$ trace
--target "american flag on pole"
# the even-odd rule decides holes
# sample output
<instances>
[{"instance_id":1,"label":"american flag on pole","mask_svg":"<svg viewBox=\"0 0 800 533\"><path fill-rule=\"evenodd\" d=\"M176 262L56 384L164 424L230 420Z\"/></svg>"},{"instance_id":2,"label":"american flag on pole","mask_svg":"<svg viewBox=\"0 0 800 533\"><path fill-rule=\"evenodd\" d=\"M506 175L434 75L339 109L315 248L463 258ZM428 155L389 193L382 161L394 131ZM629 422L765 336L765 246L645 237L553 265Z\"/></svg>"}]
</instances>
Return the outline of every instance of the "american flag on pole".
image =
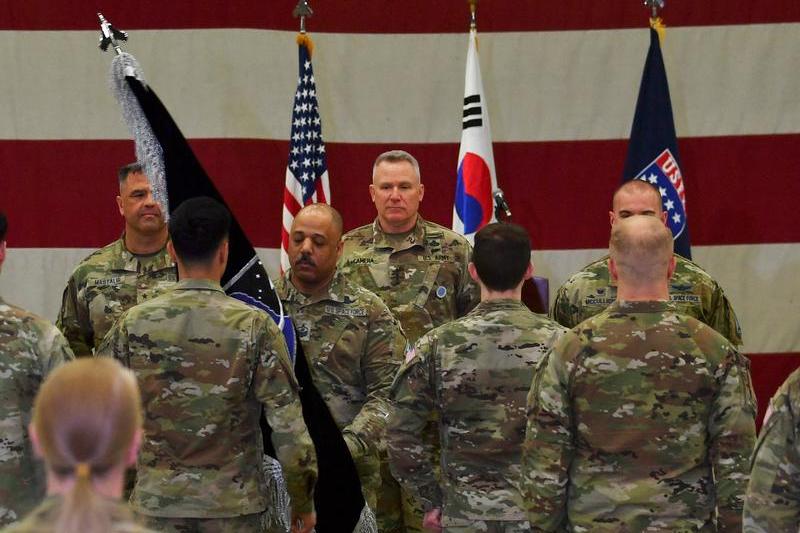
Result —
<instances>
[{"instance_id":1,"label":"american flag on pole","mask_svg":"<svg viewBox=\"0 0 800 533\"><path fill-rule=\"evenodd\" d=\"M290 230L294 217L303 206L313 203L330 203L330 191L325 146L323 141L315 81L311 59L311 39L302 33L298 39L299 49L299 73L293 108L289 155L285 181L281 239L281 268L284 272L289 266L287 251Z\"/></svg>"}]
</instances>

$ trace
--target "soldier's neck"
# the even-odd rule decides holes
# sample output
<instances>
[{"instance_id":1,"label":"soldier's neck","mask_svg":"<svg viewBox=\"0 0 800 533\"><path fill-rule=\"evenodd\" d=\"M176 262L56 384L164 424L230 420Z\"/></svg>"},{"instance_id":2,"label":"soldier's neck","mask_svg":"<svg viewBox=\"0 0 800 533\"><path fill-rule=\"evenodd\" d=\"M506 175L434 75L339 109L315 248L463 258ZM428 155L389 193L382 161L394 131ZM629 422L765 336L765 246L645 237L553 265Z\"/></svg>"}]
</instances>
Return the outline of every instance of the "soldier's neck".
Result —
<instances>
[{"instance_id":1,"label":"soldier's neck","mask_svg":"<svg viewBox=\"0 0 800 533\"><path fill-rule=\"evenodd\" d=\"M153 234L142 234L126 228L124 239L126 249L131 253L137 255L148 255L156 253L165 247L168 236L167 226L160 231Z\"/></svg>"},{"instance_id":2,"label":"soldier's neck","mask_svg":"<svg viewBox=\"0 0 800 533\"><path fill-rule=\"evenodd\" d=\"M307 297L315 297L328 291L334 275L335 275L335 270L332 274L319 282L313 283L308 283L304 282L292 274L290 277L290 281L295 288L301 293Z\"/></svg>"},{"instance_id":3,"label":"soldier's neck","mask_svg":"<svg viewBox=\"0 0 800 533\"><path fill-rule=\"evenodd\" d=\"M666 283L654 285L651 284L639 285L628 283L621 279L617 279L617 300L632 301L665 301L669 300L669 288Z\"/></svg>"},{"instance_id":4,"label":"soldier's neck","mask_svg":"<svg viewBox=\"0 0 800 533\"><path fill-rule=\"evenodd\" d=\"M102 496L113 499L121 499L123 492L125 468L117 466L112 468L102 476L94 476L92 479L92 486L95 493ZM49 470L47 474L47 495L65 495L72 491L75 481L75 477L64 478L60 477L53 472Z\"/></svg>"},{"instance_id":5,"label":"soldier's neck","mask_svg":"<svg viewBox=\"0 0 800 533\"><path fill-rule=\"evenodd\" d=\"M416 225L419 215L417 214L413 219L400 225L391 225L388 221L379 219L378 222L381 229L384 233L389 235L408 234L412 232Z\"/></svg>"}]
</instances>

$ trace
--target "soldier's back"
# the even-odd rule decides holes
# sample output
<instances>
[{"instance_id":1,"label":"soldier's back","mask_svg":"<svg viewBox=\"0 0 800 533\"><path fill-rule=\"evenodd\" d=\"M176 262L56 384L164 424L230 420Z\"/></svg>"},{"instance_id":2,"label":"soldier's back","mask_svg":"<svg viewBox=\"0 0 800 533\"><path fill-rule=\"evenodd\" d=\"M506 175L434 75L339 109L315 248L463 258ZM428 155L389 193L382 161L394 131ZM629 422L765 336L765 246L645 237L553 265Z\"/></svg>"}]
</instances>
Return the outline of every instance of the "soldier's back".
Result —
<instances>
[{"instance_id":1,"label":"soldier's back","mask_svg":"<svg viewBox=\"0 0 800 533\"><path fill-rule=\"evenodd\" d=\"M679 314L666 302L616 302L606 311L582 323L563 338L556 350L568 376L575 444L574 456L569 475L569 520L573 527L586 527L592 530L639 530L649 527L676 530L716 530L716 507L741 509L741 488L753 435L752 418L755 409L749 385L748 364L722 336L692 317ZM713 460L729 462L731 479L715 480ZM734 398L721 391L727 382L736 383ZM544 393L535 382L532 397ZM730 421L724 403L731 402Z\"/></svg>"},{"instance_id":2,"label":"soldier's back","mask_svg":"<svg viewBox=\"0 0 800 533\"><path fill-rule=\"evenodd\" d=\"M283 343L277 328L265 313L227 296L217 284L202 280L187 280L179 283L173 291L134 307L126 313L104 343L103 352L110 347L136 374L140 385L145 413L145 437L137 466L137 480L131 500L135 510L152 516L209 518L256 513L265 509L265 493L260 481L262 446L258 420L262 406L257 395L265 385L256 381L278 370L291 373L284 349L280 354L271 347L274 342ZM285 402L294 400L294 393L287 388Z\"/></svg>"},{"instance_id":3,"label":"soldier's back","mask_svg":"<svg viewBox=\"0 0 800 533\"><path fill-rule=\"evenodd\" d=\"M34 399L42 382L52 368L73 357L65 339L53 325L39 316L0 300L0 525L12 522L20 518L37 504L44 495L44 473L34 457L28 433L28 425L31 420Z\"/></svg>"},{"instance_id":4,"label":"soldier's back","mask_svg":"<svg viewBox=\"0 0 800 533\"><path fill-rule=\"evenodd\" d=\"M443 476L444 514L453 526L461 520L525 521L519 486L522 443L525 435L527 397L536 366L550 347L566 330L544 316L532 313L521 302L511 299L482 302L465 317L433 330L420 344L434 343L436 376L441 420L440 429L444 469Z\"/></svg>"}]
</instances>

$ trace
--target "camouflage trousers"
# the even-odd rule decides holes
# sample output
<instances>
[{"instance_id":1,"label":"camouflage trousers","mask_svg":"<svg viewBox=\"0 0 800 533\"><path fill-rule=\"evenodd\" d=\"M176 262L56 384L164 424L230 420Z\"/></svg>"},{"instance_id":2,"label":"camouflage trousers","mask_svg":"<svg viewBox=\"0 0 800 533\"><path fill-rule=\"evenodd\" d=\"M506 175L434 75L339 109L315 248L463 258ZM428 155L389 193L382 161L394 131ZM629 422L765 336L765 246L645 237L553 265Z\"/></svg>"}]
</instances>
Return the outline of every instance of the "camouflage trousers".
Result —
<instances>
[{"instance_id":1,"label":"camouflage trousers","mask_svg":"<svg viewBox=\"0 0 800 533\"><path fill-rule=\"evenodd\" d=\"M527 533L531 531L530 523L526 521L489 521L479 520L475 521L452 519L445 519L443 526L443 533Z\"/></svg>"},{"instance_id":2,"label":"camouflage trousers","mask_svg":"<svg viewBox=\"0 0 800 533\"><path fill-rule=\"evenodd\" d=\"M157 517L138 515L148 528L158 532L175 533L257 533L262 531L262 514L250 514L235 517L217 518L177 518Z\"/></svg>"}]
</instances>

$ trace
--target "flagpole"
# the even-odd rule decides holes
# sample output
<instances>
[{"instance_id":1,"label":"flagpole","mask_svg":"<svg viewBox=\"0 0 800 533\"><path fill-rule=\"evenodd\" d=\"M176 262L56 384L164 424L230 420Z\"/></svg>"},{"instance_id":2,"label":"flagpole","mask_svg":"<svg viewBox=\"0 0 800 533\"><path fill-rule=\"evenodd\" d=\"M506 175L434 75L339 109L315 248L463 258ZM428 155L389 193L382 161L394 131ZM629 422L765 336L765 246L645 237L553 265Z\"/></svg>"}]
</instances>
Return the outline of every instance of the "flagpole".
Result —
<instances>
[{"instance_id":1,"label":"flagpole","mask_svg":"<svg viewBox=\"0 0 800 533\"><path fill-rule=\"evenodd\" d=\"M313 16L313 11L309 4L308 0L299 0L296 6L293 11L293 17L300 19L300 34L305 36L306 32L306 17L310 17Z\"/></svg>"},{"instance_id":2,"label":"flagpole","mask_svg":"<svg viewBox=\"0 0 800 533\"><path fill-rule=\"evenodd\" d=\"M123 53L118 41L128 41L128 35L126 32L116 29L99 11L97 14L101 29L101 35L99 41L99 47L103 52L107 51L108 47L112 46L117 56L121 55Z\"/></svg>"},{"instance_id":3,"label":"flagpole","mask_svg":"<svg viewBox=\"0 0 800 533\"><path fill-rule=\"evenodd\" d=\"M474 32L477 28L476 16L477 6L478 0L468 0L469 7L470 11L470 30Z\"/></svg>"},{"instance_id":4,"label":"flagpole","mask_svg":"<svg viewBox=\"0 0 800 533\"><path fill-rule=\"evenodd\" d=\"M644 5L650 8L651 12L651 19L657 19L658 15L659 9L663 9L665 4L665 0L644 0Z\"/></svg>"}]
</instances>

